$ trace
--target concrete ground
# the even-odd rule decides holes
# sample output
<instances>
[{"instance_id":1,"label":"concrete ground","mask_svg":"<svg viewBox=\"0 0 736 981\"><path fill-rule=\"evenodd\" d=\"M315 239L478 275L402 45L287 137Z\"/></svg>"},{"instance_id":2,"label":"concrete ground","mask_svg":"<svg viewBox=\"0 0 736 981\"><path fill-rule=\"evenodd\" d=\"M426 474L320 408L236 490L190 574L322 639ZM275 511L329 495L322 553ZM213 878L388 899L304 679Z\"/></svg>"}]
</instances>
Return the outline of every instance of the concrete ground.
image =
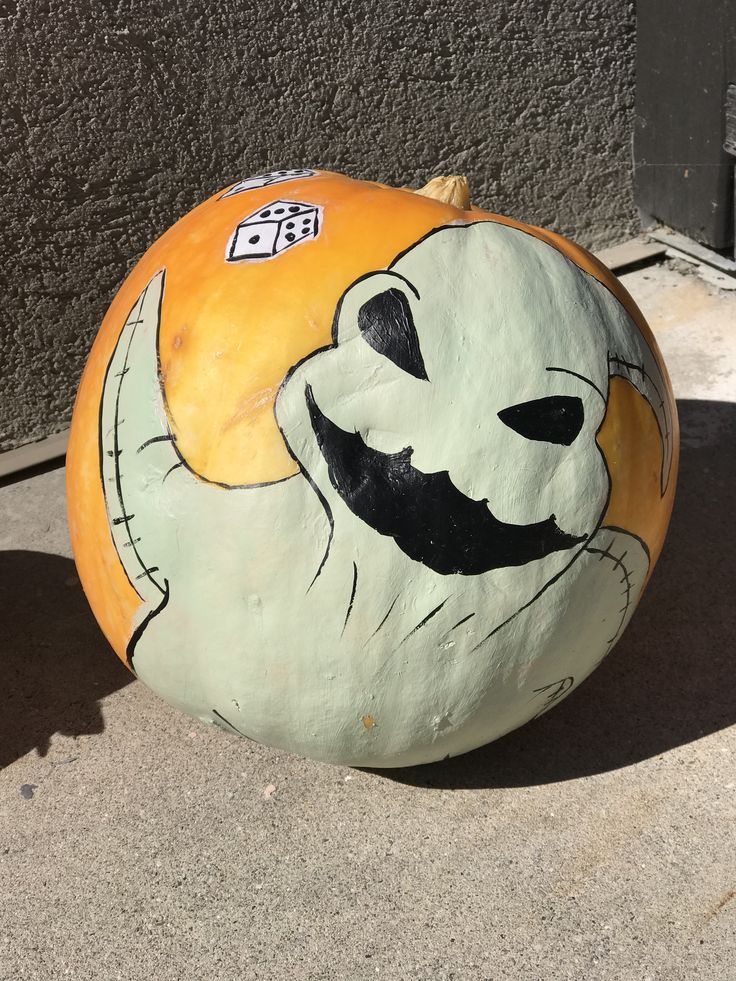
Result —
<instances>
[{"instance_id":1,"label":"concrete ground","mask_svg":"<svg viewBox=\"0 0 736 981\"><path fill-rule=\"evenodd\" d=\"M482 750L439 765L381 774L314 763L203 727L164 705L129 674L109 651L85 603L70 555L65 523L63 471L53 470L0 488L0 670L4 693L0 730L0 979L195 979L471 979L647 979L736 979L736 710L734 644L736 433L736 298L664 264L622 276L652 322L671 369L680 407L683 447L678 499L666 551L629 630L611 657L566 702L539 720Z\"/></svg>"}]
</instances>

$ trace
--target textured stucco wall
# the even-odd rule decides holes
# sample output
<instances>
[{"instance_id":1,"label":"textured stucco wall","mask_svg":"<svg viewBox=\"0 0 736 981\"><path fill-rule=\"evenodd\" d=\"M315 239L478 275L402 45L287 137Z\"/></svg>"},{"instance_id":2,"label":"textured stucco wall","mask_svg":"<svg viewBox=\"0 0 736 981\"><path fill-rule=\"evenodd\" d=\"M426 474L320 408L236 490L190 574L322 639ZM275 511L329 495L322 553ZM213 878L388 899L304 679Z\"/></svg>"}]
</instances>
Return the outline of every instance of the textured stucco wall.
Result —
<instances>
[{"instance_id":1,"label":"textured stucco wall","mask_svg":"<svg viewBox=\"0 0 736 981\"><path fill-rule=\"evenodd\" d=\"M0 321L0 450L58 431L68 424L76 384L98 323L119 282L148 244L188 209L226 183L273 167L311 165L399 184L420 184L436 173L466 172L478 204L556 229L594 247L628 236L634 226L629 149L633 91L633 4L627 0L380 0L336 0L330 3L247 0L94 3L90 0L12 0L0 4L2 189L2 302Z\"/></svg>"}]
</instances>

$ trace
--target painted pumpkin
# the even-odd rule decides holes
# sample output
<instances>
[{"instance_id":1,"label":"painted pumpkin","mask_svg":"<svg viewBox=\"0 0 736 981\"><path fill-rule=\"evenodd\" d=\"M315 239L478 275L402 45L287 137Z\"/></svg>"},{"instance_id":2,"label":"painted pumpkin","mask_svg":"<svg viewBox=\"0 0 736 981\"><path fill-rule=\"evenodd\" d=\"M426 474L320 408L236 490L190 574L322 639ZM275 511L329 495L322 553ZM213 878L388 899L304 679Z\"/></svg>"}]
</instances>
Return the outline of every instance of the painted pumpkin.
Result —
<instances>
[{"instance_id":1,"label":"painted pumpkin","mask_svg":"<svg viewBox=\"0 0 736 981\"><path fill-rule=\"evenodd\" d=\"M612 649L631 616L663 543L672 504L679 444L675 406L661 355L639 311L615 277L582 249L557 235L469 207L460 181L437 179L422 194L304 168L244 180L196 208L151 246L115 297L90 354L75 407L68 463L70 527L80 578L99 623L119 656L164 699L205 721L265 743L327 761L385 767L429 762L475 748L543 713L574 689Z\"/></svg>"}]
</instances>

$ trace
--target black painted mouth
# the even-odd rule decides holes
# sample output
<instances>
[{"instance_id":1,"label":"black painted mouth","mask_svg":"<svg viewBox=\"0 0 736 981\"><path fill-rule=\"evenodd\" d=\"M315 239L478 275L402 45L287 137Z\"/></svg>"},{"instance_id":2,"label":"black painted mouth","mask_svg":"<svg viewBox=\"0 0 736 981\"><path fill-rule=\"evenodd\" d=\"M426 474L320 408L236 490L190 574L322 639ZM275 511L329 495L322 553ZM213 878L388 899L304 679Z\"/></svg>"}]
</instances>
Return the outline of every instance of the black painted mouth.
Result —
<instances>
[{"instance_id":1,"label":"black painted mouth","mask_svg":"<svg viewBox=\"0 0 736 981\"><path fill-rule=\"evenodd\" d=\"M442 574L476 575L498 568L524 565L554 552L569 549L587 539L566 534L558 526L554 515L543 521L526 525L508 524L494 517L485 500L475 501L462 494L453 484L447 471L426 474L411 466L412 447L407 447L396 454L386 454L369 447L358 433L347 433L325 416L316 403L311 387L306 385L305 396L317 443L327 464L331 483L353 513L380 534L393 537L400 549L411 558Z\"/></svg>"}]
</instances>

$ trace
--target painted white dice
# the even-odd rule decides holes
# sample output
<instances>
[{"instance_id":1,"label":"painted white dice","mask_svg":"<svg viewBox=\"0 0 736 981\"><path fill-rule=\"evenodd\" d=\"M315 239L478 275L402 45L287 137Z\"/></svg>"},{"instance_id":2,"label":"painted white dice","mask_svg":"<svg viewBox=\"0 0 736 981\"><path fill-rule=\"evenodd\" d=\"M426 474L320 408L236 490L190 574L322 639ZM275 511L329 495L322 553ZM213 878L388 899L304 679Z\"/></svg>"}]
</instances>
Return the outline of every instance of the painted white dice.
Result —
<instances>
[{"instance_id":1,"label":"painted white dice","mask_svg":"<svg viewBox=\"0 0 736 981\"><path fill-rule=\"evenodd\" d=\"M242 180L236 184L220 197L226 198L249 190L304 178L315 176L318 172L307 168L297 169L272 171L267 173Z\"/></svg>"},{"instance_id":2,"label":"painted white dice","mask_svg":"<svg viewBox=\"0 0 736 981\"><path fill-rule=\"evenodd\" d=\"M318 236L321 222L321 207L309 203L278 200L264 206L244 219L236 228L228 244L225 258L229 262L269 259L275 257L293 246L301 244Z\"/></svg>"}]
</instances>

